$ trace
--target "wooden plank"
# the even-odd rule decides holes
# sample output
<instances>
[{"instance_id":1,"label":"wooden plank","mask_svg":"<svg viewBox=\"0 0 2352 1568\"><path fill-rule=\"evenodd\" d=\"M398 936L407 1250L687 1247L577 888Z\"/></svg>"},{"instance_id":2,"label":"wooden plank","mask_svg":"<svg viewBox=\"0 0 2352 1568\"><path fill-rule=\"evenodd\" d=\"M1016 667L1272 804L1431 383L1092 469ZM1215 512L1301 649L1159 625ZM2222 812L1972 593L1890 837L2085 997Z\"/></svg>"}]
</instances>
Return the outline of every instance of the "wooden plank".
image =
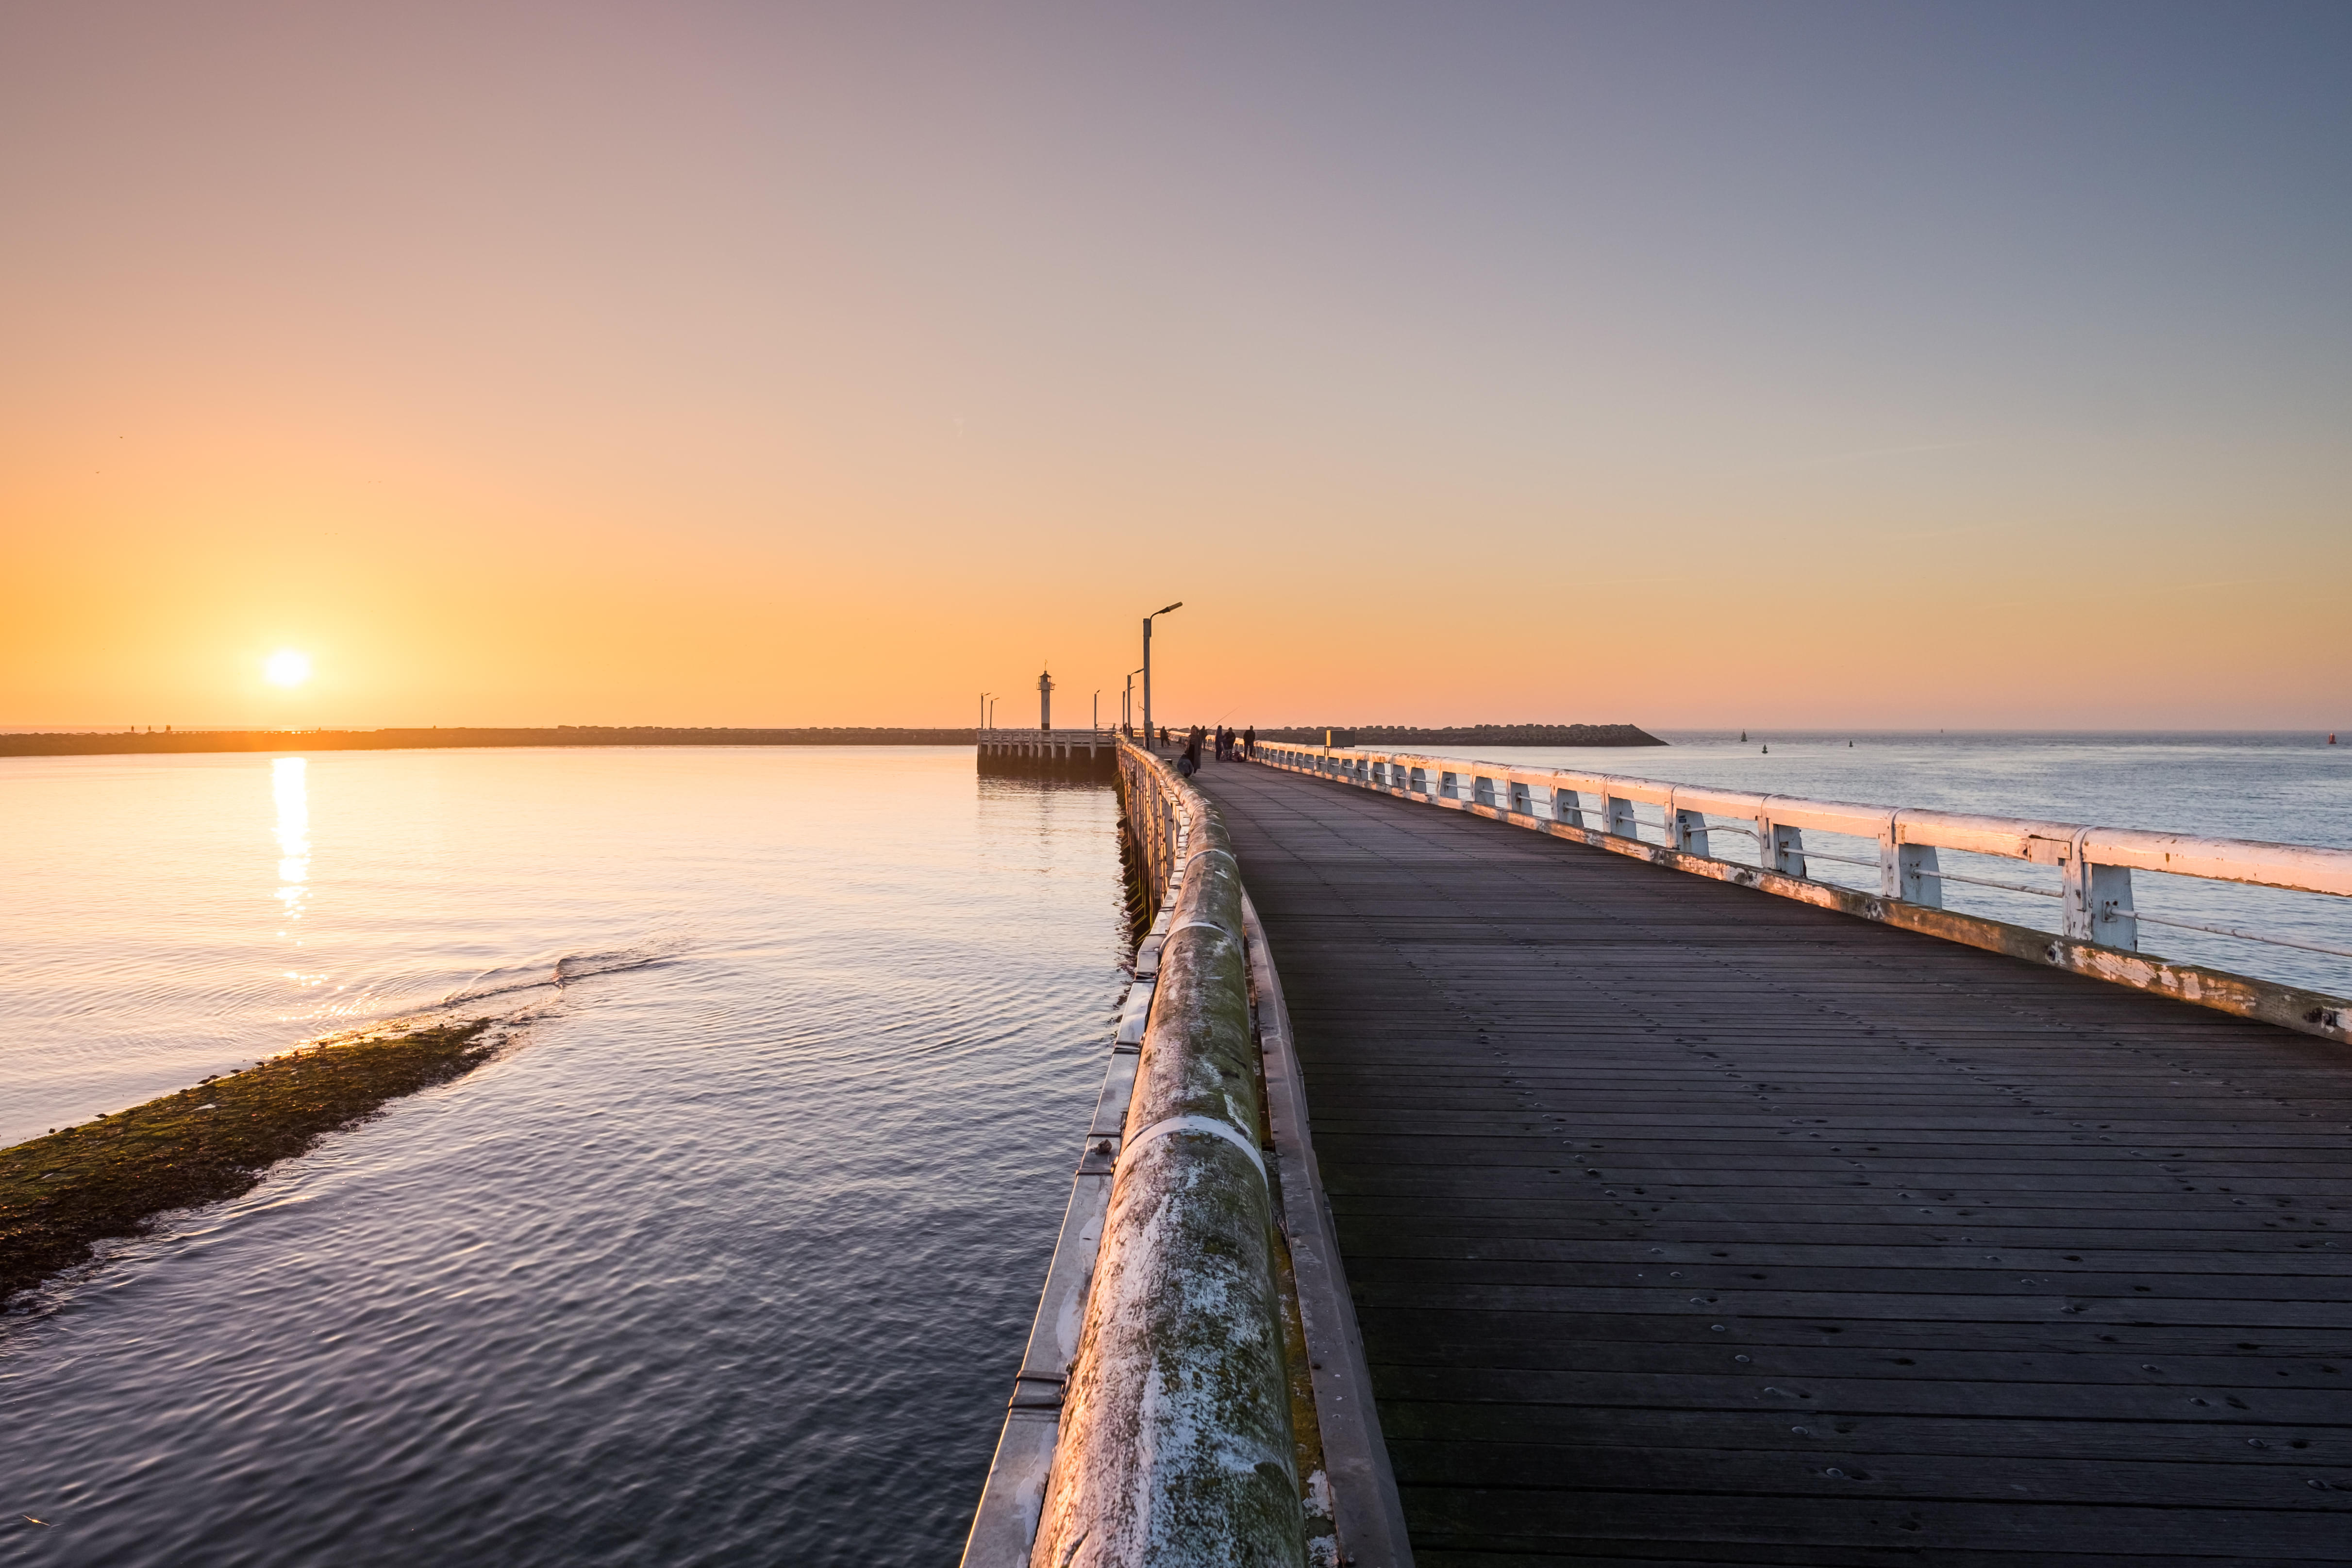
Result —
<instances>
[{"instance_id":1,"label":"wooden plank","mask_svg":"<svg viewBox=\"0 0 2352 1568\"><path fill-rule=\"evenodd\" d=\"M1717 1374L1563 1371L1508 1365L1437 1366L1387 1362L1379 1334L1368 1332L1367 1350L1382 1398L1475 1402L1490 1407L1487 1425L1497 1432L1509 1428L1511 1412L1517 1406L1554 1405L1588 1411L1626 1408L1780 1412L1797 1421L1870 1414L2063 1420L2089 1418L2205 1425L2235 1415L2305 1435L2321 1429L2352 1434L2352 1405L2336 1389L2279 1386L2256 1393L2225 1394L2205 1387L2009 1382L1984 1384L1864 1376L1803 1378L1727 1365ZM1855 1372L1874 1371L1857 1354Z\"/></svg>"},{"instance_id":2,"label":"wooden plank","mask_svg":"<svg viewBox=\"0 0 2352 1568\"><path fill-rule=\"evenodd\" d=\"M2090 1505L2023 1500L2000 1501L1886 1499L1858 1481L1843 1498L1750 1498L1721 1492L1678 1493L1411 1487L1404 1493L1408 1517L1433 1546L1524 1551L1549 1542L1616 1538L1783 1547L1869 1547L1944 1553L1992 1549L2047 1554L2096 1541L2106 1551L2137 1554L2143 1561L2201 1557L2232 1563L2263 1555L2300 1563L2341 1563L2345 1524L2341 1515L2317 1511Z\"/></svg>"},{"instance_id":3,"label":"wooden plank","mask_svg":"<svg viewBox=\"0 0 2352 1568\"><path fill-rule=\"evenodd\" d=\"M1880 1379L2168 1386L2203 1394L2220 1388L2303 1387L2344 1392L2342 1345L2331 1331L2290 1331L2256 1342L2268 1352L2258 1357L2237 1353L2241 1342L2214 1336L2202 1345L2101 1344L2095 1336L2019 1335L2014 1346L1990 1345L1972 1323L1955 1332L1915 1324L1894 1343L1887 1337L1852 1340L1843 1325L1790 1322L1770 1336L1750 1330L1734 1346L1685 1337L1612 1336L1590 1316L1499 1315L1465 1309L1369 1310L1386 1363L1475 1367L1503 1364L1531 1369L1695 1375L1744 1373L1761 1377L1818 1378L1863 1373Z\"/></svg>"},{"instance_id":4,"label":"wooden plank","mask_svg":"<svg viewBox=\"0 0 2352 1568\"><path fill-rule=\"evenodd\" d=\"M2207 1463L2234 1467L2270 1466L2326 1479L2320 1469L2346 1463L2340 1428L2311 1432L2308 1448L2294 1449L2275 1426L2253 1423L2157 1423L2123 1420L2063 1420L1834 1413L1826 1420L1791 1420L1783 1413L1633 1408L1591 1413L1554 1406L1526 1406L1507 1443L1489 1439L1493 1412L1486 1405L1399 1400L1383 1408L1383 1423L1394 1425L1390 1440L1401 1449L1421 1443L1459 1442L1494 1453L1512 1445L1785 1450L1800 1436L1790 1428L1805 1425L1804 1447L1831 1444L1881 1456L2047 1457L2116 1463Z\"/></svg>"},{"instance_id":5,"label":"wooden plank","mask_svg":"<svg viewBox=\"0 0 2352 1568\"><path fill-rule=\"evenodd\" d=\"M1824 1429L1820 1442L1773 1448L1702 1448L1623 1445L1486 1445L1439 1441L1402 1445L1423 1486L1776 1496L1790 1494L1846 1500L1857 1483L1885 1498L2011 1501L2056 1496L2086 1503L2150 1507L2247 1508L2334 1514L2352 1528L2352 1464L2250 1464L2152 1460L2124 1468L2104 1459L2051 1456L1888 1455L1861 1448ZM2328 1481L2326 1490L2306 1485L2313 1478Z\"/></svg>"},{"instance_id":6,"label":"wooden plank","mask_svg":"<svg viewBox=\"0 0 2352 1568\"><path fill-rule=\"evenodd\" d=\"M1420 1568L1581 1568L1591 1563L1639 1563L1644 1568L1721 1568L1725 1564L1786 1564L1797 1568L1908 1568L1930 1561L1918 1549L1851 1548L1810 1545L1786 1549L1755 1542L1720 1548L1705 1545L1666 1545L1646 1541L1601 1541L1587 1539L1575 1542L1572 1550L1538 1552L1423 1549L1416 1559ZM2142 1568L2148 1559L2137 1554L1987 1551L1970 1550L1964 1558L1969 1568ZM2240 1554L2228 1559L2230 1568L2290 1568L2290 1559Z\"/></svg>"}]
</instances>

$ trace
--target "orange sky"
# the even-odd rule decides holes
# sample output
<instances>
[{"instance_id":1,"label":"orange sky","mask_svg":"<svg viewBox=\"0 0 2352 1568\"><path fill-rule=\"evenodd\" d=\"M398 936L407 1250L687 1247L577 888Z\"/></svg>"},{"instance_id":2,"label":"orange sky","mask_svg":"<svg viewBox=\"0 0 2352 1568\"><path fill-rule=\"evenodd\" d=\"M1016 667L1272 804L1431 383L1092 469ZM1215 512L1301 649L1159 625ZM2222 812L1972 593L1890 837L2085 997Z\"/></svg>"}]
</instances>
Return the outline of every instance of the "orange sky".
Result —
<instances>
[{"instance_id":1,"label":"orange sky","mask_svg":"<svg viewBox=\"0 0 2352 1568\"><path fill-rule=\"evenodd\" d=\"M1066 723L1134 666L1138 616L1181 597L1159 643L1160 717L1175 721L2247 728L2349 726L2342 624L2352 559L2352 230L2318 192L2352 187L2329 11L2295 9L2251 43L2089 5L2025 54L2006 46L2031 9L1687 8L1302 10L908 7L89 5L12 13L0 43L0 724L964 723L992 688L1001 721L1030 721L1039 662L1051 660ZM314 656L307 687L268 688L260 660L280 646Z\"/></svg>"}]
</instances>

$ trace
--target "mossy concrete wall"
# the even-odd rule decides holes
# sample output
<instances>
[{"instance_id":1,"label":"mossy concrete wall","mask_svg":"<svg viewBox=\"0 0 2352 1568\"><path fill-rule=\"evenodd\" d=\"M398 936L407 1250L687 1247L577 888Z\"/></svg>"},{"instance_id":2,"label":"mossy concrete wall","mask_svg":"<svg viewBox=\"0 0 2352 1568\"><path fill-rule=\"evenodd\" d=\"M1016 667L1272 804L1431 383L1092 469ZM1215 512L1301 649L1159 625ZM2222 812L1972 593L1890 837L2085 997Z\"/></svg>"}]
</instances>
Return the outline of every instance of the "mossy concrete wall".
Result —
<instances>
[{"instance_id":1,"label":"mossy concrete wall","mask_svg":"<svg viewBox=\"0 0 2352 1568\"><path fill-rule=\"evenodd\" d=\"M1173 799L1183 830L1169 925L1077 1355L1066 1392L1061 1432L1033 1556L1033 1568L1303 1564L1305 1540L1273 1248L1275 1214L1260 1142L1261 1091L1249 1000L1239 871L1222 826L1204 799L1150 758L1130 807L1149 811L1153 795Z\"/></svg>"}]
</instances>

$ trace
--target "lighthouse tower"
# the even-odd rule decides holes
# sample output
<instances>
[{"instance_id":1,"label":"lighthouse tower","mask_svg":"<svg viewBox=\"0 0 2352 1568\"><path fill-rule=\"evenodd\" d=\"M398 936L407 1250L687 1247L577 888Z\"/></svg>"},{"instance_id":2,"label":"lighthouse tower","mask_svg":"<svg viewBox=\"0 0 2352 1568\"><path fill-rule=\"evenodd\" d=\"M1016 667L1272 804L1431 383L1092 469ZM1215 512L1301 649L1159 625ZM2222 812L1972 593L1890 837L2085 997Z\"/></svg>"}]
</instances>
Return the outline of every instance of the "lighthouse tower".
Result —
<instances>
[{"instance_id":1,"label":"lighthouse tower","mask_svg":"<svg viewBox=\"0 0 2352 1568\"><path fill-rule=\"evenodd\" d=\"M1040 725L1041 731L1050 731L1052 727L1050 714L1051 696L1054 687L1049 671L1041 673L1038 683L1041 713Z\"/></svg>"}]
</instances>

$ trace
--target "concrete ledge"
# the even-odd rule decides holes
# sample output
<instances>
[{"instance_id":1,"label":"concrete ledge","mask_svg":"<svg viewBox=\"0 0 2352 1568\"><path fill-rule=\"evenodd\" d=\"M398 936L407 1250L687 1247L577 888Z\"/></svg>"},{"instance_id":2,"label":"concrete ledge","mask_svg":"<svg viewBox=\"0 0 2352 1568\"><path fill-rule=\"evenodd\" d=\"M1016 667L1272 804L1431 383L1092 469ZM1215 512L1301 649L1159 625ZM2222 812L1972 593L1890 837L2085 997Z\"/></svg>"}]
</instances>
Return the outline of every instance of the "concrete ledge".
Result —
<instances>
[{"instance_id":1,"label":"concrete ledge","mask_svg":"<svg viewBox=\"0 0 2352 1568\"><path fill-rule=\"evenodd\" d=\"M1124 746L1119 758L1126 816L1158 895L1045 1286L963 1560L966 1568L1307 1564L1309 1552L1293 1406L1276 1225L1286 1216L1307 1241L1289 1253L1312 1328L1307 1358L1354 1370L1328 1401L1317 1373L1318 1415L1340 1438L1323 1461L1342 1472L1328 1489L1356 1500L1386 1484L1389 1513L1396 1507L1377 1432L1318 1182L1286 1131L1265 1149L1260 1129L1276 1122L1304 1136L1304 1100L1262 931L1252 947L1238 865L1209 803L1155 756ZM1411 1560L1379 1544L1402 1529L1374 1519L1360 1504L1369 1554L1350 1553L1365 1568L1387 1568ZM1253 987L1272 999L1273 1045L1265 1045ZM1316 1545L1318 1564L1339 1560L1339 1541L1324 1533Z\"/></svg>"},{"instance_id":2,"label":"concrete ledge","mask_svg":"<svg viewBox=\"0 0 2352 1568\"><path fill-rule=\"evenodd\" d=\"M1181 826L1169 850L1162 942L1114 1181L1030 1563L1053 1568L1304 1564L1306 1545L1274 1256L1274 1200L1258 1147L1262 1113L1239 875L1221 825L1204 799L1156 760L1130 748L1123 760L1135 770L1130 814L1164 823L1153 802L1172 802Z\"/></svg>"}]
</instances>

